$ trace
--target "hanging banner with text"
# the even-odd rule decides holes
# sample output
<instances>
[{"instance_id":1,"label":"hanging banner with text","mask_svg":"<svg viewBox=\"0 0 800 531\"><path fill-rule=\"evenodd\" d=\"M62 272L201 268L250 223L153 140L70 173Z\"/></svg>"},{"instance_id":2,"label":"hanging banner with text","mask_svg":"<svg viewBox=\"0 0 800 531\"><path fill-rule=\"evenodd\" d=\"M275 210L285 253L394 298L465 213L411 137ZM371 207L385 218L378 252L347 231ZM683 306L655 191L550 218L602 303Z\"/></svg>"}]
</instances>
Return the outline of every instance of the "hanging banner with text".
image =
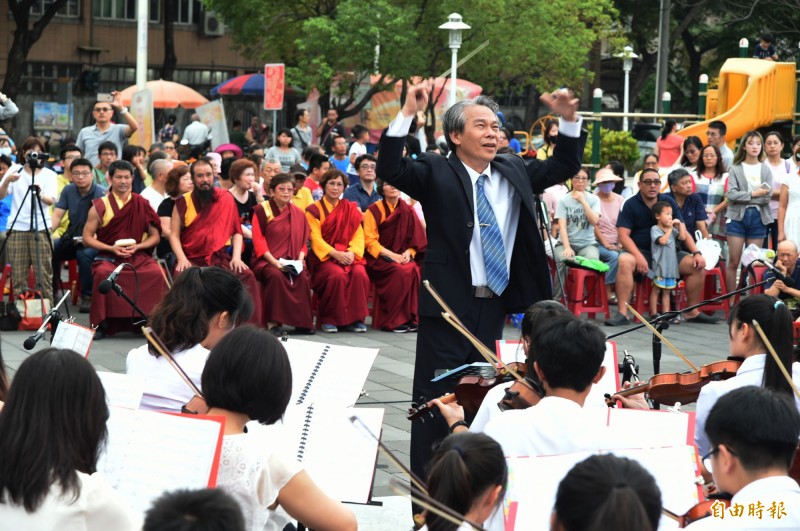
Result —
<instances>
[{"instance_id":1,"label":"hanging banner with text","mask_svg":"<svg viewBox=\"0 0 800 531\"><path fill-rule=\"evenodd\" d=\"M277 111L283 108L285 77L284 79L285 68L284 64L265 64L264 105L264 110L270 110Z\"/></svg>"},{"instance_id":2,"label":"hanging banner with text","mask_svg":"<svg viewBox=\"0 0 800 531\"><path fill-rule=\"evenodd\" d=\"M153 94L150 89L145 89L134 93L131 99L130 112L137 122L138 126L137 130L133 133L130 139L130 143L148 149L153 142L156 135L154 113Z\"/></svg>"}]
</instances>

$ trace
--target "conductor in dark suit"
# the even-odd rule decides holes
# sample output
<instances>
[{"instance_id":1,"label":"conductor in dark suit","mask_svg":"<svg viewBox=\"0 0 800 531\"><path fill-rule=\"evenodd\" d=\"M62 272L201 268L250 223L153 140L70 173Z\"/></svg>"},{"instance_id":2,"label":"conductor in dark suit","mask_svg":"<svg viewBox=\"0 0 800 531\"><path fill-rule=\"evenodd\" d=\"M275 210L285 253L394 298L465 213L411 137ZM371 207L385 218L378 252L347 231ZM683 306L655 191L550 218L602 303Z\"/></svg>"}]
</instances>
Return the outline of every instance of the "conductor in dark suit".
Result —
<instances>
[{"instance_id":1,"label":"conductor in dark suit","mask_svg":"<svg viewBox=\"0 0 800 531\"><path fill-rule=\"evenodd\" d=\"M575 175L581 165L580 118L577 114L578 101L563 90L542 96L543 102L561 116L557 148L550 159L525 161L516 155L497 155L499 124L496 114L499 108L491 98L484 97L458 102L445 112L442 119L445 138L451 150L449 157L425 153L414 159L401 157L405 138L418 110L425 110L428 98L427 82L410 88L403 108L381 139L376 175L421 202L427 226L428 245L422 270L423 280L428 280L463 323L485 344L493 349L495 341L501 338L506 314L522 312L535 302L553 297L545 251L536 220L534 195ZM453 383L431 383L436 369L451 369L483 359L467 340L441 317L442 309L422 286L419 301L419 326L412 397L432 399L453 390ZM425 477L424 469L431 456L431 445L449 432L443 422L414 422L411 434L411 469L421 477Z\"/></svg>"}]
</instances>

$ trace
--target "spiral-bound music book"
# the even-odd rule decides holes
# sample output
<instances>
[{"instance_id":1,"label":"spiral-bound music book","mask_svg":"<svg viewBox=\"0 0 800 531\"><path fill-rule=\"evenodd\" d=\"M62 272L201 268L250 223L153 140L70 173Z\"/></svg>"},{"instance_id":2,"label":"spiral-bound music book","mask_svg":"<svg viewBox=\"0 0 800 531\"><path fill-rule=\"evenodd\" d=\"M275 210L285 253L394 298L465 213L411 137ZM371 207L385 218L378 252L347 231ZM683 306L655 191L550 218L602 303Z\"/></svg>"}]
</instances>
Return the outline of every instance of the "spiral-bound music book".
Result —
<instances>
[{"instance_id":1,"label":"spiral-bound music book","mask_svg":"<svg viewBox=\"0 0 800 531\"><path fill-rule=\"evenodd\" d=\"M97 470L105 475L111 484L128 502L133 510L142 515L163 492L179 489L198 489L215 486L219 464L224 428L224 417L171 414L140 410L134 410L111 406L108 424L108 443L98 462Z\"/></svg>"},{"instance_id":2,"label":"spiral-bound music book","mask_svg":"<svg viewBox=\"0 0 800 531\"><path fill-rule=\"evenodd\" d=\"M364 348L330 345L323 343L291 339L281 342L286 349L292 368L293 386L290 404L298 406L316 403L328 406L349 407L354 405L359 397L378 352L378 348Z\"/></svg>"},{"instance_id":3,"label":"spiral-bound music book","mask_svg":"<svg viewBox=\"0 0 800 531\"><path fill-rule=\"evenodd\" d=\"M318 403L298 406L290 406L285 415L281 426L267 427L273 438L282 438L285 451L289 451L302 465L317 485L329 496L337 500L356 503L369 503L377 459L378 445L385 409L381 408L349 408L327 407ZM349 420L354 415L361 421L354 423Z\"/></svg>"}]
</instances>

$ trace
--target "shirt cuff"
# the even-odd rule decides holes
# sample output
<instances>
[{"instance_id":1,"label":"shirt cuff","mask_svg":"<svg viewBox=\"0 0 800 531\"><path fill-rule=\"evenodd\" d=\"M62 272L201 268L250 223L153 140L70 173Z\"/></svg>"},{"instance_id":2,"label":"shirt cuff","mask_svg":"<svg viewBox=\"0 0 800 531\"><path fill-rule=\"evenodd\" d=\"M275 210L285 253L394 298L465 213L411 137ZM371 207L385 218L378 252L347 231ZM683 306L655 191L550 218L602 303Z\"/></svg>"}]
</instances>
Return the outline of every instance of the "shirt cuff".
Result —
<instances>
[{"instance_id":1,"label":"shirt cuff","mask_svg":"<svg viewBox=\"0 0 800 531\"><path fill-rule=\"evenodd\" d=\"M559 118L559 134L563 134L565 136L573 138L579 138L581 130L583 119L582 115L577 115L577 119L575 122L567 121L562 118Z\"/></svg>"},{"instance_id":2,"label":"shirt cuff","mask_svg":"<svg viewBox=\"0 0 800 531\"><path fill-rule=\"evenodd\" d=\"M409 131L412 121L415 117L414 115L410 116L404 116L401 110L395 119L390 124L386 131L387 136L394 137L406 137Z\"/></svg>"}]
</instances>

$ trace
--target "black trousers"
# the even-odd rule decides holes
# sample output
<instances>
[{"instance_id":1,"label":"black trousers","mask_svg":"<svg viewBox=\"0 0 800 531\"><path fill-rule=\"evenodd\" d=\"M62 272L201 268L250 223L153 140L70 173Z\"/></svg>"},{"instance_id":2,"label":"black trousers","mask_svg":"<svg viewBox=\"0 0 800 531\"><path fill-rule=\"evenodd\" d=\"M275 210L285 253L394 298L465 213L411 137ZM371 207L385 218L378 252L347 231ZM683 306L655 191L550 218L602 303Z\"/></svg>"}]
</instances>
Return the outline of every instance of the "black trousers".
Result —
<instances>
[{"instance_id":1,"label":"black trousers","mask_svg":"<svg viewBox=\"0 0 800 531\"><path fill-rule=\"evenodd\" d=\"M454 384L450 382L431 382L437 369L452 369L464 364L485 360L465 337L442 318L421 317L419 325L412 395L413 400L431 400L454 390ZM472 333L494 352L496 339L501 339L505 318L505 311L502 301L498 298L489 299L473 298L472 303L464 315L457 316ZM449 433L448 427L437 411L436 417L422 422L416 419L412 424L410 453L411 469L416 475L424 480L427 475L427 466L433 454L432 446Z\"/></svg>"}]
</instances>

